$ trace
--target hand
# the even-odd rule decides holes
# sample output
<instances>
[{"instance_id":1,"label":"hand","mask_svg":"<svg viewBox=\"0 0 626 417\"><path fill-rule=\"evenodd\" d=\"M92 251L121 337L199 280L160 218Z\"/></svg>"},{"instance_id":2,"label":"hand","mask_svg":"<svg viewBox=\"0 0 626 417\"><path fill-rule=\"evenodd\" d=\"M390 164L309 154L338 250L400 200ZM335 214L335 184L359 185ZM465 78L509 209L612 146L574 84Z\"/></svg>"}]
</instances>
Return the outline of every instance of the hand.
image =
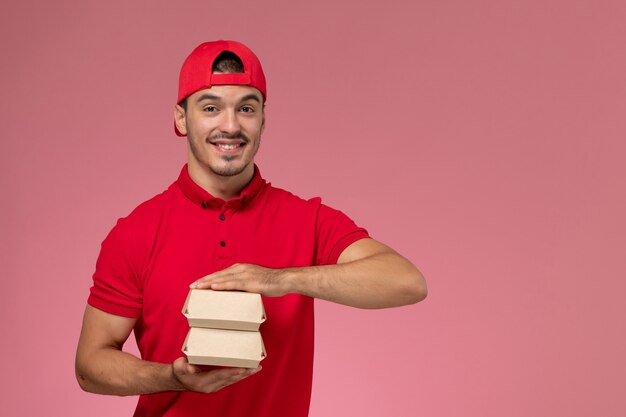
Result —
<instances>
[{"instance_id":1,"label":"hand","mask_svg":"<svg viewBox=\"0 0 626 417\"><path fill-rule=\"evenodd\" d=\"M258 293L266 296L275 297L284 295L290 292L287 284L286 273L287 269L273 269L251 264L235 264L225 269L201 278L190 285L191 288L200 289L223 290L234 290Z\"/></svg>"},{"instance_id":2,"label":"hand","mask_svg":"<svg viewBox=\"0 0 626 417\"><path fill-rule=\"evenodd\" d=\"M203 371L200 367L188 363L187 358L182 357L175 360L172 364L172 369L174 378L181 389L204 393L214 393L222 389L258 372L263 368L259 367L255 369L239 368L226 368L207 371Z\"/></svg>"}]
</instances>

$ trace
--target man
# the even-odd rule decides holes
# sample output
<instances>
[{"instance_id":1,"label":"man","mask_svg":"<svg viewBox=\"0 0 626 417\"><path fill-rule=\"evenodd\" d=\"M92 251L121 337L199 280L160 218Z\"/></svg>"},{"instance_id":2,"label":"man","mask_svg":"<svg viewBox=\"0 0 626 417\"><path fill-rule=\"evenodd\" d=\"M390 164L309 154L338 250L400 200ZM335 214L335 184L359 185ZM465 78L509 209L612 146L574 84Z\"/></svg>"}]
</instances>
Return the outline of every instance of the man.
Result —
<instances>
[{"instance_id":1,"label":"man","mask_svg":"<svg viewBox=\"0 0 626 417\"><path fill-rule=\"evenodd\" d=\"M187 58L181 69L178 98L174 113L176 134L188 137L188 160L177 181L161 194L141 204L128 217L120 219L103 242L86 311L76 357L76 372L79 385L88 392L118 395L140 395L135 416L239 416L298 417L307 415L310 401L313 357L313 298L318 298L360 308L385 308L418 302L427 296L423 276L408 260L374 239L342 213L321 204L319 197L306 201L264 182L254 160L265 124L264 106L267 98L265 78L259 59L245 46L232 40L202 43ZM260 369L214 368L190 365L180 351L189 326L180 311L189 288L245 291L263 294L267 320L261 328L268 356ZM142 359L122 351L122 346L134 328Z\"/></svg>"}]
</instances>

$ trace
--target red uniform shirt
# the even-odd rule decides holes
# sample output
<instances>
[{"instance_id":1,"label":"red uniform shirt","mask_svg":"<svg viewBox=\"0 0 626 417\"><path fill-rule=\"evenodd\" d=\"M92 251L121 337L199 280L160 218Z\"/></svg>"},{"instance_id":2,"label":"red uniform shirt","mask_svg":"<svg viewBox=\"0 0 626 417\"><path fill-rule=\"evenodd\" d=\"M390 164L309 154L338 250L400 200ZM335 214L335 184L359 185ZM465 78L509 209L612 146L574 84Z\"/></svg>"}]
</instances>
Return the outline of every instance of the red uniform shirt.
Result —
<instances>
[{"instance_id":1,"label":"red uniform shirt","mask_svg":"<svg viewBox=\"0 0 626 417\"><path fill-rule=\"evenodd\" d=\"M164 192L138 206L128 217L120 219L103 242L93 278L94 282L88 302L91 306L112 314L138 319L134 331L142 358L151 361L169 363L182 355L181 348L189 327L181 312L190 284L199 278L237 263L250 263L272 268L333 264L345 248L357 240L368 237L367 232L342 213L321 204L320 198L305 200L265 182L256 167L254 177L237 198L225 201L212 196L192 181L185 165L178 179ZM299 417L308 415L311 389L314 339L313 298L292 294L283 297L263 297L267 320L260 328L267 353L261 372L213 394L203 394L191 392L166 392L141 396L134 416Z\"/></svg>"}]
</instances>

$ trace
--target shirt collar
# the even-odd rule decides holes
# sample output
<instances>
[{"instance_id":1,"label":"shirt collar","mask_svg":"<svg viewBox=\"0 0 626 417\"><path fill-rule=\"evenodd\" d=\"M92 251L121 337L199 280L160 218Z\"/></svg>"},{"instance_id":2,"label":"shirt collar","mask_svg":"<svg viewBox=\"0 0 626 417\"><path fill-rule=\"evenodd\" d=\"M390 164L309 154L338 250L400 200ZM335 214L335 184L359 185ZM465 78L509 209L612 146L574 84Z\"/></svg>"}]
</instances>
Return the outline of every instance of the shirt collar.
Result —
<instances>
[{"instance_id":1,"label":"shirt collar","mask_svg":"<svg viewBox=\"0 0 626 417\"><path fill-rule=\"evenodd\" d=\"M230 207L237 208L243 204L249 203L255 197L265 184L265 183L256 164L254 166L254 174L251 180L242 190L239 196L225 201L225 200L213 196L193 181L189 175L188 170L188 164L185 164L180 173L177 183L184 195L195 204L199 205L203 208L212 207L220 207L225 205Z\"/></svg>"}]
</instances>

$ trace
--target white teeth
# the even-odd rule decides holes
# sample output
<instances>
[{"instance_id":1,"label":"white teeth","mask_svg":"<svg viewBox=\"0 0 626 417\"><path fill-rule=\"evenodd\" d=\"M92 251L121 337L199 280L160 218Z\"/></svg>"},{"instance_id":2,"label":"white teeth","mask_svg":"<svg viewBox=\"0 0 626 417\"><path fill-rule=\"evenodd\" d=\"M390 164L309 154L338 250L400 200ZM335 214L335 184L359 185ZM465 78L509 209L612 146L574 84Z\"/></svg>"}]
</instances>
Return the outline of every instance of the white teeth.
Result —
<instances>
[{"instance_id":1,"label":"white teeth","mask_svg":"<svg viewBox=\"0 0 626 417\"><path fill-rule=\"evenodd\" d=\"M218 147L225 150L231 150L235 149L241 145L238 144L217 144Z\"/></svg>"}]
</instances>

